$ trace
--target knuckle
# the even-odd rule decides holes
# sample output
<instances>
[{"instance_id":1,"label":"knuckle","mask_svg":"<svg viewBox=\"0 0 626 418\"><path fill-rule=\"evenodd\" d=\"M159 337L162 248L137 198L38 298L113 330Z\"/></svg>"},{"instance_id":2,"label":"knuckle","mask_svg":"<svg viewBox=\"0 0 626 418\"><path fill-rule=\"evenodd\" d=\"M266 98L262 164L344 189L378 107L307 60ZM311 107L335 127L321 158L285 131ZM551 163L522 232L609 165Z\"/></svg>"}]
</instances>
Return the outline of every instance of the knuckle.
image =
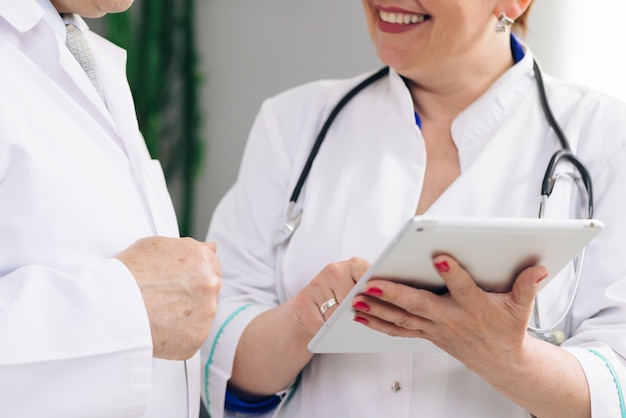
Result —
<instances>
[{"instance_id":1,"label":"knuckle","mask_svg":"<svg viewBox=\"0 0 626 418\"><path fill-rule=\"evenodd\" d=\"M355 264L358 265L364 262L364 260L358 257L354 256L347 261L351 264Z\"/></svg>"},{"instance_id":2,"label":"knuckle","mask_svg":"<svg viewBox=\"0 0 626 418\"><path fill-rule=\"evenodd\" d=\"M196 281L196 286L197 290L201 295L206 296L210 296L217 293L221 287L221 280L215 280L213 275L210 274L206 275L202 275L199 280Z\"/></svg>"},{"instance_id":3,"label":"knuckle","mask_svg":"<svg viewBox=\"0 0 626 418\"><path fill-rule=\"evenodd\" d=\"M402 336L402 334L398 328L394 327L390 327L390 328L387 332L387 334L393 337L398 337Z\"/></svg>"},{"instance_id":4,"label":"knuckle","mask_svg":"<svg viewBox=\"0 0 626 418\"><path fill-rule=\"evenodd\" d=\"M411 322L412 322L410 317L407 313L402 313L394 319L393 324L400 328L410 329Z\"/></svg>"},{"instance_id":5,"label":"knuckle","mask_svg":"<svg viewBox=\"0 0 626 418\"><path fill-rule=\"evenodd\" d=\"M324 268L324 273L333 277L338 277L342 274L343 270L343 269L340 263L331 263Z\"/></svg>"},{"instance_id":6,"label":"knuckle","mask_svg":"<svg viewBox=\"0 0 626 418\"><path fill-rule=\"evenodd\" d=\"M180 240L185 243L188 244L192 244L196 242L196 240L190 237L181 237Z\"/></svg>"},{"instance_id":7,"label":"knuckle","mask_svg":"<svg viewBox=\"0 0 626 418\"><path fill-rule=\"evenodd\" d=\"M412 299L406 307L406 311L414 315L422 316L427 310L425 307L424 303L413 300Z\"/></svg>"}]
</instances>

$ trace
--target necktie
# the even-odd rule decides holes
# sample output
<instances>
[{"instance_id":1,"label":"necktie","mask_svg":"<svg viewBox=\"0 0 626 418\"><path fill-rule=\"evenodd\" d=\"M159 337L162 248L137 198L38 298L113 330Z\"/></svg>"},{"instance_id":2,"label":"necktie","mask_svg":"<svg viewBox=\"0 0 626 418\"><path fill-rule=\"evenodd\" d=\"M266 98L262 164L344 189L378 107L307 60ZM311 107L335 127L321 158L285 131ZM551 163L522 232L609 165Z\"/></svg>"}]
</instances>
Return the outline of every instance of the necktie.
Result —
<instances>
[{"instance_id":1,"label":"necktie","mask_svg":"<svg viewBox=\"0 0 626 418\"><path fill-rule=\"evenodd\" d=\"M92 53L85 39L79 29L69 23L66 27L67 32L65 44L81 66L96 89L103 102L105 101L103 88L98 70Z\"/></svg>"}]
</instances>

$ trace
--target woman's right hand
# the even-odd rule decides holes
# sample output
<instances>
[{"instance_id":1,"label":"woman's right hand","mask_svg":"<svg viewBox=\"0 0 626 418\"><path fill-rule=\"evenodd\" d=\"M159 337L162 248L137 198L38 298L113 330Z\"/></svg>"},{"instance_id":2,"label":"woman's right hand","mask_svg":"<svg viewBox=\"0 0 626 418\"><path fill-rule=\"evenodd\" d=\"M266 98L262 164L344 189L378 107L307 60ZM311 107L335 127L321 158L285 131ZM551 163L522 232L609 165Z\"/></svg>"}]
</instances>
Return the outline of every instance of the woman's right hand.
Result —
<instances>
[{"instance_id":1,"label":"woman's right hand","mask_svg":"<svg viewBox=\"0 0 626 418\"><path fill-rule=\"evenodd\" d=\"M300 323L305 333L312 338L336 309L356 283L370 266L370 262L354 257L348 260L329 264L318 274L293 298L292 303L296 320ZM332 300L334 297L338 303L332 306L322 314L321 307L324 303Z\"/></svg>"},{"instance_id":2,"label":"woman's right hand","mask_svg":"<svg viewBox=\"0 0 626 418\"><path fill-rule=\"evenodd\" d=\"M308 343L336 309L338 305L334 305L322 315L320 305L334 297L340 304L371 264L366 261L358 258L352 258L348 260L329 264L293 297L286 302L257 316L246 328L238 344L230 382L231 388L235 388L241 393L257 396L272 395L288 387L311 359L314 355L307 348Z\"/></svg>"}]
</instances>

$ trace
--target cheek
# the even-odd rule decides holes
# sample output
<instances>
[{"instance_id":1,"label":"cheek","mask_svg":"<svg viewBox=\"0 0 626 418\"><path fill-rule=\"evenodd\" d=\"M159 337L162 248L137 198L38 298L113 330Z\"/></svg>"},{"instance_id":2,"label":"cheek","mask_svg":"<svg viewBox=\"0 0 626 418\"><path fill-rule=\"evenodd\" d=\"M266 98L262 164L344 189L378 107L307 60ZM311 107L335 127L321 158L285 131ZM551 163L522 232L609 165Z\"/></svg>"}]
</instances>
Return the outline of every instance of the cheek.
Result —
<instances>
[{"instance_id":1,"label":"cheek","mask_svg":"<svg viewBox=\"0 0 626 418\"><path fill-rule=\"evenodd\" d=\"M373 7L368 0L364 0L362 1L364 16L368 29L371 35L377 18L377 12Z\"/></svg>"},{"instance_id":2,"label":"cheek","mask_svg":"<svg viewBox=\"0 0 626 418\"><path fill-rule=\"evenodd\" d=\"M376 30L377 18L378 14L370 4L368 0L362 0L365 21L371 41L376 45Z\"/></svg>"}]
</instances>

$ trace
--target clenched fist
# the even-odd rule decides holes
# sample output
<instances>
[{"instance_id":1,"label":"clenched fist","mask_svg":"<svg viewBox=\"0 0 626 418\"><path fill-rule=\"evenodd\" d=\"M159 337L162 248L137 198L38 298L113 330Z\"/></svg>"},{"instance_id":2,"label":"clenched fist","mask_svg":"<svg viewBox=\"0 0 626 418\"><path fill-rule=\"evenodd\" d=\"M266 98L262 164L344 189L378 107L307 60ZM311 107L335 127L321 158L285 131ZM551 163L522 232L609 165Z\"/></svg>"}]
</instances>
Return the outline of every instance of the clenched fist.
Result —
<instances>
[{"instance_id":1,"label":"clenched fist","mask_svg":"<svg viewBox=\"0 0 626 418\"><path fill-rule=\"evenodd\" d=\"M154 349L154 357L172 360L183 360L192 357L207 337L217 308L218 293L221 286L221 268L216 253L216 244L200 242L190 238L149 237L141 239L115 257L125 264L135 278L141 291L149 318Z\"/></svg>"}]
</instances>

